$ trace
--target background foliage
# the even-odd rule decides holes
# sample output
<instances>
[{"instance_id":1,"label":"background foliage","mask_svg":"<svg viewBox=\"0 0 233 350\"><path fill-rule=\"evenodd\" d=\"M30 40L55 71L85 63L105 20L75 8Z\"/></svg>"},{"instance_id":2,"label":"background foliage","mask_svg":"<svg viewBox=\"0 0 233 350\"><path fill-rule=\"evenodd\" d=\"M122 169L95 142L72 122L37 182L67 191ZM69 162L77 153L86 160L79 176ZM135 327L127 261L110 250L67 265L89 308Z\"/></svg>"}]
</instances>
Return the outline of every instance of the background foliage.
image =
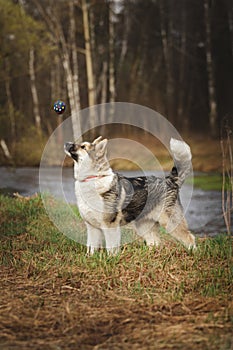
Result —
<instances>
[{"instance_id":1,"label":"background foliage","mask_svg":"<svg viewBox=\"0 0 233 350\"><path fill-rule=\"evenodd\" d=\"M40 135L37 147L42 147L46 138L58 124L59 119L55 117L52 108L53 102L59 98L67 102L68 110L64 118L73 113L75 108L84 108L92 104L114 101L139 103L155 109L170 120L180 132L205 135L218 136L222 120L227 116L232 121L233 105L233 13L231 0L173 0L114 0L69 0L0 0L0 23L1 27L0 40L0 138L5 141L11 153L15 155L21 144L29 143L36 133ZM4 163L4 154L0 149L0 161ZM84 19L85 8L87 12L87 24ZM35 158L30 164L36 164L39 157ZM86 36L88 29L90 38Z\"/></svg>"}]
</instances>

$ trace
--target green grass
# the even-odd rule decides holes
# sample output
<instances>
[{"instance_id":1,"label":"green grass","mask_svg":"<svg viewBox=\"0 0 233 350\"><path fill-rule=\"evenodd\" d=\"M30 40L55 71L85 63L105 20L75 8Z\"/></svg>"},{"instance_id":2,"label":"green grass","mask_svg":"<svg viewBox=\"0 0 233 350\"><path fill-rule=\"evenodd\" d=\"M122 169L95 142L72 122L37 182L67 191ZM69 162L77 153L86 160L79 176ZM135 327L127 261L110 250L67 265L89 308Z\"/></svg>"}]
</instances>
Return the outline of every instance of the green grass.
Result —
<instances>
[{"instance_id":1,"label":"green grass","mask_svg":"<svg viewBox=\"0 0 233 350\"><path fill-rule=\"evenodd\" d=\"M192 181L195 188L199 188L208 191L212 190L215 191L221 191L222 189L223 184L222 179L222 175L220 174L210 174L206 173L206 174L199 175L195 175ZM229 180L230 179L226 178L225 189L229 188L230 184L229 185ZM186 181L189 182L189 180Z\"/></svg>"},{"instance_id":2,"label":"green grass","mask_svg":"<svg viewBox=\"0 0 233 350\"><path fill-rule=\"evenodd\" d=\"M121 254L114 256L108 256L105 251L96 253L91 257L87 256L85 246L79 244L60 233L47 216L40 196L28 200L20 198L16 199L0 196L0 245L1 279L4 293L0 296L3 313L0 317L0 327L5 335L0 341L0 348L7 349L14 345L26 349L31 343L37 349L47 348L75 349L74 343L84 349L90 349L99 344L101 349L107 349L113 346L120 348L153 349L156 340L158 349L172 348L177 349L201 349L205 348L218 349L227 349L230 342L233 323L232 304L233 273L232 250L232 239L226 235L220 235L214 238L198 239L198 248L196 252L189 252L180 245L169 239L164 240L162 247L150 250L140 241L123 245ZM76 210L77 219L82 230L83 224ZM30 342L25 340L30 333Z\"/></svg>"}]
</instances>

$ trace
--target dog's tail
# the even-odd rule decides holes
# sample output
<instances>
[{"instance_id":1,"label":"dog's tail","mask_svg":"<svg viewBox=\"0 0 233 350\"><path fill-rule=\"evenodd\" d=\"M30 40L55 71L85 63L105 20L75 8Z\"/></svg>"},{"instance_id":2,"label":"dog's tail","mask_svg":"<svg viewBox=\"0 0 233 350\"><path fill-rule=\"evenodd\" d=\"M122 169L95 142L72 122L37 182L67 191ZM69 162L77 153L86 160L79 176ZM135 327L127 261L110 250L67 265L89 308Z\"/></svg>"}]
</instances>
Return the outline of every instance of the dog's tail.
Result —
<instances>
[{"instance_id":1,"label":"dog's tail","mask_svg":"<svg viewBox=\"0 0 233 350\"><path fill-rule=\"evenodd\" d=\"M171 138L170 143L170 149L173 156L175 166L177 170L177 172L175 171L177 177L177 181L176 181L179 187L181 187L186 178L190 173L192 169L192 165L191 161L192 157L191 151L189 146L183 141L178 140ZM172 172L171 174L175 173L174 172L174 168Z\"/></svg>"}]
</instances>

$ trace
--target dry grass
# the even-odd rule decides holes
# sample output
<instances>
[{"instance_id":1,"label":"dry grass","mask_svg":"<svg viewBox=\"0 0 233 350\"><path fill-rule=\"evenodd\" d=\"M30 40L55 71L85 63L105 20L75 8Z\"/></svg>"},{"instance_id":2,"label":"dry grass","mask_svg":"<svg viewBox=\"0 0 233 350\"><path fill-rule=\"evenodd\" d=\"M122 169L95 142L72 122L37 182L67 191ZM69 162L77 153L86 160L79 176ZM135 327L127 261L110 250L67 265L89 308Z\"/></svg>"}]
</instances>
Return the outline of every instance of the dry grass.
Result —
<instances>
[{"instance_id":1,"label":"dry grass","mask_svg":"<svg viewBox=\"0 0 233 350\"><path fill-rule=\"evenodd\" d=\"M46 215L39 197L27 200L0 197L1 213L1 222L0 237L1 241L0 256L1 262L0 281L0 348L4 350L13 349L132 349L210 349L223 350L232 349L233 343L232 333L233 319L232 284L233 271L232 252L232 239L221 235L215 239L199 240L199 246L196 254L190 253L170 240L159 249L149 250L139 242L124 247L121 254L115 257L107 257L105 253L87 257L84 248L61 235L52 225Z\"/></svg>"},{"instance_id":2,"label":"dry grass","mask_svg":"<svg viewBox=\"0 0 233 350\"><path fill-rule=\"evenodd\" d=\"M173 302L156 301L152 303L139 298L127 297L110 289L104 292L98 289L100 281L92 280L93 285L85 283L84 279L74 275L68 279L58 276L55 271L50 271L52 278L48 276L41 277L36 281L12 269L4 269L1 274L3 293L4 297L1 303L1 314L0 318L1 330L1 349L13 348L22 349L107 349L111 348L116 349L195 349L230 349L232 326L229 320L228 310L230 304L226 306L226 302L212 298L196 297L192 300Z\"/></svg>"}]
</instances>

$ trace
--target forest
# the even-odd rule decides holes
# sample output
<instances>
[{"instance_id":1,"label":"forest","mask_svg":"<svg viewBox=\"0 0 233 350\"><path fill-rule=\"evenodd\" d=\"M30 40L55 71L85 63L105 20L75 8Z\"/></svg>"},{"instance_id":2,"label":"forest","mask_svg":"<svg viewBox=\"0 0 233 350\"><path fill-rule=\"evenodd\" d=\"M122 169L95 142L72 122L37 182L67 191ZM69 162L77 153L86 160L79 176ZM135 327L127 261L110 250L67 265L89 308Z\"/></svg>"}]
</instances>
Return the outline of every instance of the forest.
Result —
<instances>
[{"instance_id":1,"label":"forest","mask_svg":"<svg viewBox=\"0 0 233 350\"><path fill-rule=\"evenodd\" d=\"M60 0L0 0L0 62L1 66L0 75L0 164L7 163L9 157L17 158L19 164L23 149L29 155L32 142L37 143L36 153L28 163L38 164L45 141L60 122L53 110L53 104L58 98L66 102L67 108L64 119L84 108L108 102L130 102L146 106L160 113L172 123L181 133L219 138L221 126L226 119L232 124L233 106L233 9L232 0Z\"/></svg>"}]
</instances>

